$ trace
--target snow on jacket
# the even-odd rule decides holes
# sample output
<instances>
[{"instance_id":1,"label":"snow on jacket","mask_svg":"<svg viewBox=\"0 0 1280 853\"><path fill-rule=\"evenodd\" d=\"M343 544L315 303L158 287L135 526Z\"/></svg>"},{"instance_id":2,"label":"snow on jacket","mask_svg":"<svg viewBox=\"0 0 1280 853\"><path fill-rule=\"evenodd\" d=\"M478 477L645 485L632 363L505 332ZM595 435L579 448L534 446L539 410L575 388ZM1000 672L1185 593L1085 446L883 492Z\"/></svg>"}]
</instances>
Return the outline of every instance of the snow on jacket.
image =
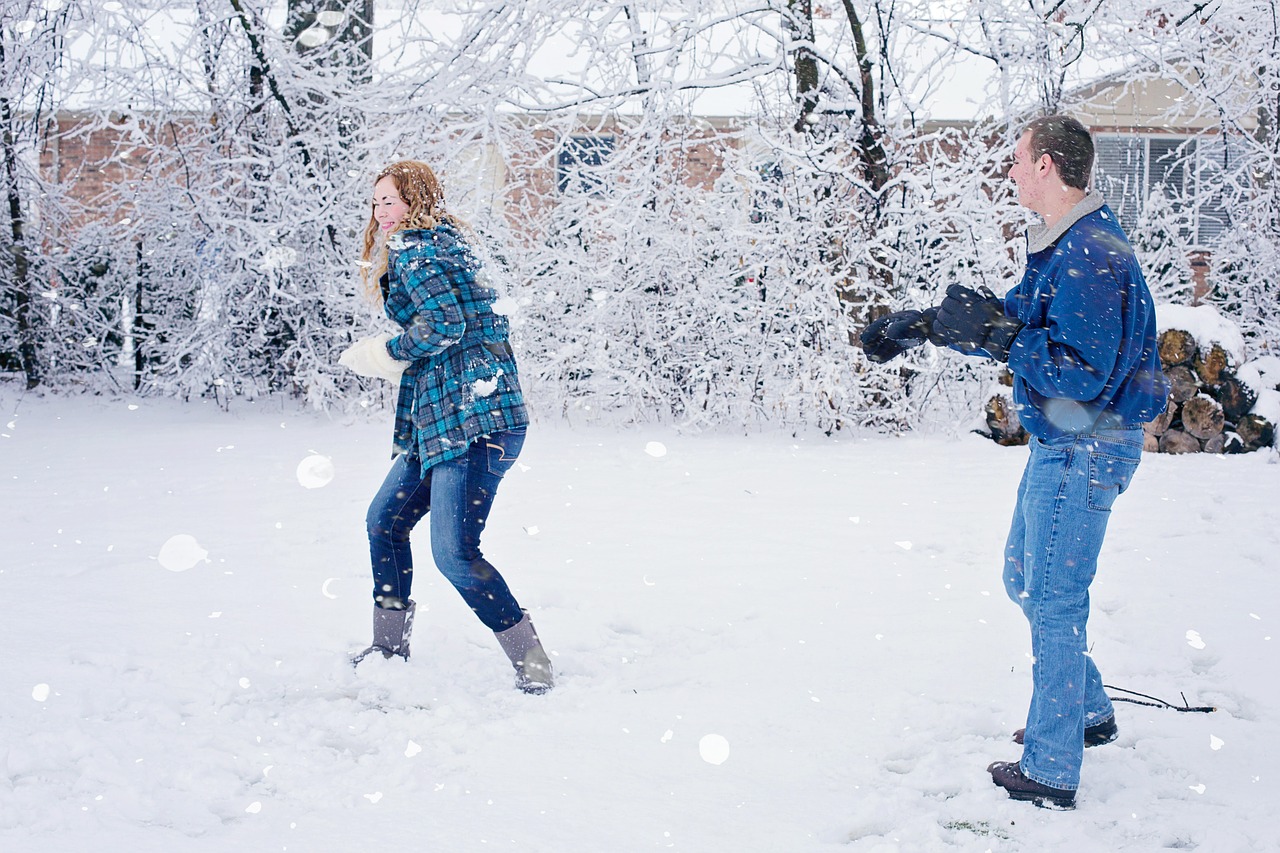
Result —
<instances>
[{"instance_id":1,"label":"snow on jacket","mask_svg":"<svg viewBox=\"0 0 1280 853\"><path fill-rule=\"evenodd\" d=\"M479 436L527 426L528 418L508 337L508 320L492 308L497 294L488 284L487 274L457 228L444 224L432 229L398 231L389 238L387 276L384 287L385 313L404 330L386 343L392 358L411 362L402 377L396 409L394 440L396 452L417 451L424 474L433 465L461 456Z\"/></svg>"},{"instance_id":2,"label":"snow on jacket","mask_svg":"<svg viewBox=\"0 0 1280 853\"><path fill-rule=\"evenodd\" d=\"M1097 194L1088 195L1050 230L1042 227L1029 231L1027 266L1021 282L1005 296L1005 313L1025 324L1010 347L1008 365L1014 376L1014 398L1023 427L1041 439L1145 423L1164 410L1168 387L1158 358L1154 304L1135 255L1115 216Z\"/></svg>"}]
</instances>

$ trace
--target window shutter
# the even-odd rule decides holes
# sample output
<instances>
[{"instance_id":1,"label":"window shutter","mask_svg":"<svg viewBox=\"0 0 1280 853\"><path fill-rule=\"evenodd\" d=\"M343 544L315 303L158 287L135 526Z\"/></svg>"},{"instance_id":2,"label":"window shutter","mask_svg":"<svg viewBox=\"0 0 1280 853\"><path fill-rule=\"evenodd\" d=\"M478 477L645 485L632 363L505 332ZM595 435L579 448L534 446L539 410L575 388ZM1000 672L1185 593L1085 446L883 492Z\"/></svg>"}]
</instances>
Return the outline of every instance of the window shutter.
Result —
<instances>
[{"instance_id":1,"label":"window shutter","mask_svg":"<svg viewBox=\"0 0 1280 853\"><path fill-rule=\"evenodd\" d=\"M1095 156L1093 182L1096 189L1102 194L1108 205L1118 217L1123 228L1129 231L1135 226L1141 200L1145 193L1145 139L1135 136L1099 135L1095 138Z\"/></svg>"},{"instance_id":2,"label":"window shutter","mask_svg":"<svg viewBox=\"0 0 1280 853\"><path fill-rule=\"evenodd\" d=\"M1197 242L1203 246L1211 246L1219 241L1231 224L1228 209L1228 194L1227 176L1236 164L1236 154L1227 140L1220 135L1203 138L1200 148L1195 177L1197 214Z\"/></svg>"}]
</instances>

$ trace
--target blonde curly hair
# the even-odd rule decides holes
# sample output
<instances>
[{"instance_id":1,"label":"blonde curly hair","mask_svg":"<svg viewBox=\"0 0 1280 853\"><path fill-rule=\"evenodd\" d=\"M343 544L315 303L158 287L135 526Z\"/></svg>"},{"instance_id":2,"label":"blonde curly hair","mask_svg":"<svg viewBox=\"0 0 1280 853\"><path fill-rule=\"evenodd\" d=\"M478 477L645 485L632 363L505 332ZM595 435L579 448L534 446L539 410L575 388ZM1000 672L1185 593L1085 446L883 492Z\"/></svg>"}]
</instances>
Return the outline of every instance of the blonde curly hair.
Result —
<instances>
[{"instance_id":1,"label":"blonde curly hair","mask_svg":"<svg viewBox=\"0 0 1280 853\"><path fill-rule=\"evenodd\" d=\"M372 202L369 220L365 229L362 256L361 276L367 295L376 302L381 302L382 296L379 281L387 269L387 241L391 234L408 229L431 229L445 222L463 229L466 225L446 212L442 188L434 172L426 163L412 160L401 160L384 167L374 178L374 185L385 178L390 177L401 199L410 207L404 218L391 232L384 234L372 212Z\"/></svg>"}]
</instances>

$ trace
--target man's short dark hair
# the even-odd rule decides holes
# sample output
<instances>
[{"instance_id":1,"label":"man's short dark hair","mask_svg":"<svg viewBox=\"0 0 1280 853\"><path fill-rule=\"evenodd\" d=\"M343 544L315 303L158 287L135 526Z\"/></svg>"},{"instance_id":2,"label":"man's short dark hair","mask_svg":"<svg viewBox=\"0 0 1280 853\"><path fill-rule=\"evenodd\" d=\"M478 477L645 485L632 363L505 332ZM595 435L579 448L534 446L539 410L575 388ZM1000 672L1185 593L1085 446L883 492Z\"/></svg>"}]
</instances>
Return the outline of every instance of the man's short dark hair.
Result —
<instances>
[{"instance_id":1,"label":"man's short dark hair","mask_svg":"<svg viewBox=\"0 0 1280 853\"><path fill-rule=\"evenodd\" d=\"M1088 130L1076 119L1063 115L1051 115L1032 120L1025 129L1030 133L1030 150L1033 160L1038 160L1043 154L1048 153L1056 167L1059 175L1067 186L1083 190L1087 189L1094 156L1094 145Z\"/></svg>"}]
</instances>

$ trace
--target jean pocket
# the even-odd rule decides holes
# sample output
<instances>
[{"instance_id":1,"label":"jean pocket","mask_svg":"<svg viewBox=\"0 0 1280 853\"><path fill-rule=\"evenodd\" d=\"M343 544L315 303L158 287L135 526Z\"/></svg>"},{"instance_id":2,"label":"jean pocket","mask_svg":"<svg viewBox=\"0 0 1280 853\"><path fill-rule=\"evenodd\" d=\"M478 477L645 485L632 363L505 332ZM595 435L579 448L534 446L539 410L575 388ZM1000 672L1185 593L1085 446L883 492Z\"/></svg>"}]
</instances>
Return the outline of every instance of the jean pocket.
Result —
<instances>
[{"instance_id":1,"label":"jean pocket","mask_svg":"<svg viewBox=\"0 0 1280 853\"><path fill-rule=\"evenodd\" d=\"M515 464L525 439L525 431L508 431L500 433L495 433L484 438L486 453L487 468L490 474L502 476Z\"/></svg>"},{"instance_id":2,"label":"jean pocket","mask_svg":"<svg viewBox=\"0 0 1280 853\"><path fill-rule=\"evenodd\" d=\"M1139 459L1110 455L1094 451L1090 453L1089 466L1088 505L1091 510L1106 512L1110 510L1118 496L1127 489L1139 464Z\"/></svg>"}]
</instances>

